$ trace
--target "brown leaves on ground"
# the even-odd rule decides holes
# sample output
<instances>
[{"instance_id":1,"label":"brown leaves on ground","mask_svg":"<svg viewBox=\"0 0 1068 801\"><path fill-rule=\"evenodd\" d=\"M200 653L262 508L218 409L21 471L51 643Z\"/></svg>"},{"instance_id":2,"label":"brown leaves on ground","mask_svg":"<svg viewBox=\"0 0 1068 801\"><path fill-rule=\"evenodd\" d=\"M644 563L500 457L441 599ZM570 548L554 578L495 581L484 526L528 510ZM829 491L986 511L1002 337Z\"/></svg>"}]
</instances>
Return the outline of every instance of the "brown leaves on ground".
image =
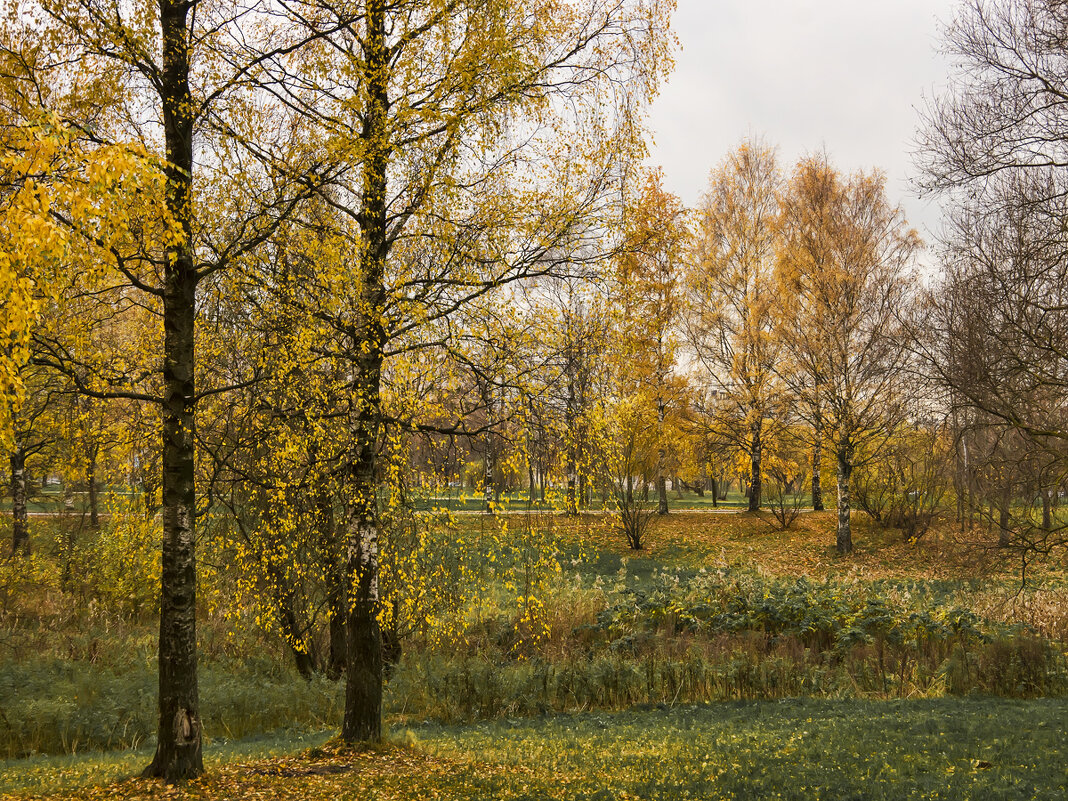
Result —
<instances>
[{"instance_id":1,"label":"brown leaves on ground","mask_svg":"<svg viewBox=\"0 0 1068 801\"><path fill-rule=\"evenodd\" d=\"M560 524L562 539L576 541L592 552L604 551L632 557L651 557L666 564L693 567L727 566L741 562L776 576L805 576L817 580L833 577L872 580L888 578L925 580L988 577L997 573L1009 578L1020 570L1019 559L996 547L997 535L978 527L964 533L950 520L937 522L922 540L908 543L899 530L881 527L862 514L853 516L855 553L847 557L838 556L834 549L836 510L803 513L789 531L778 531L775 519L769 512L751 513L678 511L654 520L644 552L632 552L609 516L585 516Z\"/></svg>"},{"instance_id":2,"label":"brown leaves on ground","mask_svg":"<svg viewBox=\"0 0 1068 801\"><path fill-rule=\"evenodd\" d=\"M390 801L397 799L471 798L499 797L506 784L513 788L522 784L519 774L529 770L522 767L478 764L433 756L401 745L356 749L330 743L295 756L210 766L202 778L171 787L153 779L133 778L110 785L91 787L45 795L11 797L79 801L133 801L137 799L225 799L229 801L288 801L304 801L354 799L361 801Z\"/></svg>"}]
</instances>

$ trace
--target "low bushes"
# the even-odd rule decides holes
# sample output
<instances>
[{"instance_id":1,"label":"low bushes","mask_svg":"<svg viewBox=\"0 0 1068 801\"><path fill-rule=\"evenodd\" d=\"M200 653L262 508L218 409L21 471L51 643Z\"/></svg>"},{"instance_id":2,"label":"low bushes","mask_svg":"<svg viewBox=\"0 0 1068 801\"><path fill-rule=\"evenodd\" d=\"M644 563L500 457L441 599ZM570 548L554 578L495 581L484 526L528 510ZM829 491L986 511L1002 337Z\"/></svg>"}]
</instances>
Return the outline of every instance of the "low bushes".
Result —
<instances>
[{"instance_id":1,"label":"low bushes","mask_svg":"<svg viewBox=\"0 0 1068 801\"><path fill-rule=\"evenodd\" d=\"M715 700L802 696L841 697L935 696L976 692L1017 697L1068 694L1068 670L1063 649L1024 626L984 621L965 608L933 602L927 593L855 583L772 580L747 570L727 569L691 575L659 573L645 590L630 588L623 582L589 591L584 605L576 602L575 589L545 603L547 617L558 606L587 609L585 618L572 618L569 631L553 629L545 652L516 655L514 621L493 620L469 631L464 647L411 654L391 681L390 690L394 711L408 718L433 718L449 721L649 704L673 704ZM590 603L589 593L599 596L600 606Z\"/></svg>"}]
</instances>

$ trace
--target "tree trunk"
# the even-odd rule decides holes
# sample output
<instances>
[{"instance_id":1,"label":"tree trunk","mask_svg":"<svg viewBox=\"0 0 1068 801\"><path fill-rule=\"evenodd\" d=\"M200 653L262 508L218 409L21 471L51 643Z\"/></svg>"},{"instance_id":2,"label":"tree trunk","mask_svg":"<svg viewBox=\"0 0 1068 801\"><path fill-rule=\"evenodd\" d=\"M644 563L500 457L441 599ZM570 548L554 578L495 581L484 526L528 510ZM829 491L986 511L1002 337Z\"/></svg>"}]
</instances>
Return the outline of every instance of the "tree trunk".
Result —
<instances>
[{"instance_id":1,"label":"tree trunk","mask_svg":"<svg viewBox=\"0 0 1068 801\"><path fill-rule=\"evenodd\" d=\"M969 456L966 437L962 436L961 440L963 459L962 486L964 494L964 501L962 521L962 531L971 530L973 524L974 506L974 499L972 489L972 483L971 467L969 463Z\"/></svg>"},{"instance_id":2,"label":"tree trunk","mask_svg":"<svg viewBox=\"0 0 1068 801\"><path fill-rule=\"evenodd\" d=\"M344 600L343 571L338 569L328 576L328 603L330 611L329 624L329 653L327 669L327 676L332 679L338 679L345 671L347 645L345 621L346 615Z\"/></svg>"},{"instance_id":3,"label":"tree trunk","mask_svg":"<svg viewBox=\"0 0 1068 801\"><path fill-rule=\"evenodd\" d=\"M361 135L365 149L360 223L365 243L361 258L360 308L356 310L357 334L353 352L355 363L355 417L352 437L357 459L352 467L347 539L347 564L349 580L347 632L346 694L342 738L349 743L381 740L382 726L383 654L379 622L378 543L375 485L375 459L380 420L380 386L384 338L383 319L386 243L386 200L389 145L388 110L389 54L386 47L385 0L368 0L366 18L366 35L362 44L367 102Z\"/></svg>"},{"instance_id":4,"label":"tree trunk","mask_svg":"<svg viewBox=\"0 0 1068 801\"><path fill-rule=\"evenodd\" d=\"M493 484L494 482L494 471L492 459L490 440L490 436L487 432L487 444L484 464L483 487L483 511L488 514L492 514L494 510L493 502L494 496Z\"/></svg>"},{"instance_id":5,"label":"tree trunk","mask_svg":"<svg viewBox=\"0 0 1068 801\"><path fill-rule=\"evenodd\" d=\"M812 459L812 500L813 510L819 512L825 509L823 499L821 482L822 460L822 421L817 417L813 433L814 437Z\"/></svg>"},{"instance_id":6,"label":"tree trunk","mask_svg":"<svg viewBox=\"0 0 1068 801\"><path fill-rule=\"evenodd\" d=\"M162 427L163 539L161 565L161 599L159 657L159 729L156 753L144 775L160 777L171 783L203 774L201 719L197 678L194 441L195 427L194 337L196 276L192 242L193 102L189 87L189 62L188 13L190 4L181 0L161 0L160 7L163 48L160 80L167 159L167 203L169 211L182 228L183 240L165 250L163 305L164 345Z\"/></svg>"},{"instance_id":7,"label":"tree trunk","mask_svg":"<svg viewBox=\"0 0 1068 801\"><path fill-rule=\"evenodd\" d=\"M565 502L565 511L568 516L576 516L578 511L577 490L578 457L575 424L577 399L574 373L575 369L575 357L569 345L565 355L567 375L567 392L564 410L564 429L566 452L566 463L567 479Z\"/></svg>"},{"instance_id":8,"label":"tree trunk","mask_svg":"<svg viewBox=\"0 0 1068 801\"><path fill-rule=\"evenodd\" d=\"M578 472L578 504L580 510L588 509L592 504L592 488L587 473L580 468Z\"/></svg>"},{"instance_id":9,"label":"tree trunk","mask_svg":"<svg viewBox=\"0 0 1068 801\"><path fill-rule=\"evenodd\" d=\"M577 480L576 472L573 460L569 454L567 469L568 470L565 503L565 512L568 517L577 515L577 497L576 493L577 487Z\"/></svg>"},{"instance_id":10,"label":"tree trunk","mask_svg":"<svg viewBox=\"0 0 1068 801\"><path fill-rule=\"evenodd\" d=\"M269 556L267 569L271 593L277 606L278 621L286 643L289 647L294 658L294 662L300 676L309 681L319 669L317 656L311 643L306 636L306 629L298 614L296 584L287 576L285 571L273 558Z\"/></svg>"},{"instance_id":11,"label":"tree trunk","mask_svg":"<svg viewBox=\"0 0 1068 801\"><path fill-rule=\"evenodd\" d=\"M762 424L759 420L751 428L750 452L751 468L751 483L748 507L748 512L755 512L760 509L762 489L762 479L761 475L762 465Z\"/></svg>"},{"instance_id":12,"label":"tree trunk","mask_svg":"<svg viewBox=\"0 0 1068 801\"><path fill-rule=\"evenodd\" d=\"M665 403L659 399L657 408L658 416L658 453L656 471L656 477L658 496L658 515L665 515L669 513L666 485L665 469L666 451L663 445L665 412Z\"/></svg>"},{"instance_id":13,"label":"tree trunk","mask_svg":"<svg viewBox=\"0 0 1068 801\"><path fill-rule=\"evenodd\" d=\"M720 491L718 479L713 475L710 480L711 482L711 492L713 508L718 508L719 504L719 495Z\"/></svg>"},{"instance_id":14,"label":"tree trunk","mask_svg":"<svg viewBox=\"0 0 1068 801\"><path fill-rule=\"evenodd\" d=\"M853 467L852 462L853 451L852 444L847 437L843 436L839 442L837 450L838 507L837 550L840 555L845 555L852 552L851 525L850 515L851 509L850 484Z\"/></svg>"},{"instance_id":15,"label":"tree trunk","mask_svg":"<svg viewBox=\"0 0 1068 801\"><path fill-rule=\"evenodd\" d=\"M13 552L25 554L29 552L29 535L27 501L27 486L25 468L25 452L17 445L10 457L12 509L13 526L12 535Z\"/></svg>"},{"instance_id":16,"label":"tree trunk","mask_svg":"<svg viewBox=\"0 0 1068 801\"><path fill-rule=\"evenodd\" d=\"M1051 494L1049 490L1043 488L1041 491L1042 507L1042 526L1043 530L1048 531L1052 530L1053 525L1052 520L1052 515Z\"/></svg>"},{"instance_id":17,"label":"tree trunk","mask_svg":"<svg viewBox=\"0 0 1068 801\"><path fill-rule=\"evenodd\" d=\"M90 454L87 464L86 475L86 479L90 520L90 525L94 530L99 529L99 506L98 489L96 475L96 455L95 449Z\"/></svg>"},{"instance_id":18,"label":"tree trunk","mask_svg":"<svg viewBox=\"0 0 1068 801\"><path fill-rule=\"evenodd\" d=\"M347 619L346 691L342 738L349 743L376 741L381 738L381 725L383 666L382 639L378 621L379 601L378 574L378 532L374 509L374 488L373 472L374 446L358 445L359 455L353 489L360 494L353 504L349 527L348 566L351 579L350 601Z\"/></svg>"},{"instance_id":19,"label":"tree trunk","mask_svg":"<svg viewBox=\"0 0 1068 801\"><path fill-rule=\"evenodd\" d=\"M494 510L493 502L495 495L494 491L496 468L496 456L495 444L491 430L489 430L493 423L493 405L492 390L487 379L482 392L482 397L486 412L487 430L484 435L483 486L483 511L488 514L492 514Z\"/></svg>"},{"instance_id":20,"label":"tree trunk","mask_svg":"<svg viewBox=\"0 0 1068 801\"><path fill-rule=\"evenodd\" d=\"M527 507L528 511L532 509L535 497L535 448L533 438L528 431L527 444L528 490Z\"/></svg>"},{"instance_id":21,"label":"tree trunk","mask_svg":"<svg viewBox=\"0 0 1068 801\"><path fill-rule=\"evenodd\" d=\"M1008 547L1011 541L1010 522L1010 509L1012 492L1010 484L1006 484L1002 489L999 505L999 547Z\"/></svg>"}]
</instances>

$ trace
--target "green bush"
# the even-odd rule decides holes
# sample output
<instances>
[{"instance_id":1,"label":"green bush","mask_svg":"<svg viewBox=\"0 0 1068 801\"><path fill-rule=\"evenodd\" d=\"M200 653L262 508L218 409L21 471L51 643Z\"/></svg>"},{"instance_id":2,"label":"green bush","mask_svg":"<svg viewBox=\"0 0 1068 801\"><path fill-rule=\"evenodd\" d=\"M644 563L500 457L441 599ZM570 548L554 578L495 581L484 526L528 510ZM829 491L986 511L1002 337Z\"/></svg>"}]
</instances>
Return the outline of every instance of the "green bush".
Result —
<instances>
[{"instance_id":1,"label":"green bush","mask_svg":"<svg viewBox=\"0 0 1068 801\"><path fill-rule=\"evenodd\" d=\"M589 709L618 709L637 704L672 704L717 700L803 696L842 697L933 696L979 692L1009 696L1060 695L1068 692L1064 653L1026 628L987 621L951 602L945 589L854 583L769 579L748 570L728 569L692 574L658 573L646 589L635 589L622 580L601 592L601 604L590 620L573 619L571 631L553 631L556 647L530 659L517 658L509 646L510 620L494 618L468 633L466 648L410 653L391 680L389 695L392 710L408 718L453 721ZM549 617L555 604L577 605L574 591L546 601Z\"/></svg>"}]
</instances>

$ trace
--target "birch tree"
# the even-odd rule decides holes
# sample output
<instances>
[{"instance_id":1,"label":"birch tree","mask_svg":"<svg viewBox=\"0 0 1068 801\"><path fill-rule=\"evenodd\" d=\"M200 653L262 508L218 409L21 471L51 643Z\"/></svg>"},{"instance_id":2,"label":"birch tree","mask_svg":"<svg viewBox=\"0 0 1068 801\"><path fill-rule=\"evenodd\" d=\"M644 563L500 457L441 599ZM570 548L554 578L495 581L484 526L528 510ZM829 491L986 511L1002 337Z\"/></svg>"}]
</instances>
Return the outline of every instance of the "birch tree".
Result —
<instances>
[{"instance_id":1,"label":"birch tree","mask_svg":"<svg viewBox=\"0 0 1068 801\"><path fill-rule=\"evenodd\" d=\"M711 425L726 440L748 453L750 478L749 511L757 511L761 505L763 444L783 419L781 383L775 370L779 355L779 342L775 334L773 307L778 297L774 273L778 247L778 200L781 178L773 149L758 142L745 142L711 173L708 190L699 209L693 256L687 279L688 299L685 327L688 341L712 390Z\"/></svg>"},{"instance_id":2,"label":"birch tree","mask_svg":"<svg viewBox=\"0 0 1068 801\"><path fill-rule=\"evenodd\" d=\"M339 26L349 6L311 3L293 18L321 43L317 57L295 65L284 59L269 61L263 87L299 109L326 138L326 149L342 168L326 198L342 221L336 229L352 243L353 261L327 266L347 275L342 301L327 317L343 338L338 352L350 372L346 528L349 613L345 716L341 735L348 742L380 738L382 691L376 460L384 422L383 373L387 360L444 344L426 333L448 331L448 319L464 306L510 283L569 269L572 253L606 251L595 244L612 213L611 195L623 168L643 151L639 119L669 61L668 15L674 3L655 0L514 3L501 0L432 0L393 2L371 0L357 4L358 21ZM433 429L433 423L399 419L390 424Z\"/></svg>"},{"instance_id":3,"label":"birch tree","mask_svg":"<svg viewBox=\"0 0 1068 801\"><path fill-rule=\"evenodd\" d=\"M874 453L904 415L902 372L907 352L903 339L903 313L909 301L907 277L912 258L921 245L918 234L907 227L900 209L889 204L885 196L885 177L880 173L856 173L842 178L822 156L800 161L782 198L785 245L777 268L783 301L778 327L788 359L782 374L807 409L820 409L821 421L834 449L837 470L838 516L836 547L841 555L853 551L850 519L851 503L851 478L858 452Z\"/></svg>"}]
</instances>

